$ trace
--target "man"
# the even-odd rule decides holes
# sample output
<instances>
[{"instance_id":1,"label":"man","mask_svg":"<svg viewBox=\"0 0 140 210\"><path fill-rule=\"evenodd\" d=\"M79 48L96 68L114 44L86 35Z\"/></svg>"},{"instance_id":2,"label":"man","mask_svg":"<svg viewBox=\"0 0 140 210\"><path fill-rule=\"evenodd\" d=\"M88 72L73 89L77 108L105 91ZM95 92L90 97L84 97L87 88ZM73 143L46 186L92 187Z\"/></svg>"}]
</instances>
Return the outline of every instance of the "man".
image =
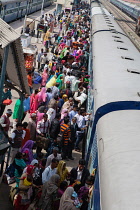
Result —
<instances>
[{"instance_id":1,"label":"man","mask_svg":"<svg viewBox=\"0 0 140 210\"><path fill-rule=\"evenodd\" d=\"M48 116L49 115L45 114L43 115L43 119L37 123L37 127L36 131L37 129L37 134L43 137L46 137L46 133L47 134L49 130L49 125ZM37 146L37 154L40 154L42 149L41 147Z\"/></svg>"},{"instance_id":2,"label":"man","mask_svg":"<svg viewBox=\"0 0 140 210\"><path fill-rule=\"evenodd\" d=\"M69 147L68 154L68 158L72 160L74 160L74 158L72 156L72 150L74 149L74 145L76 140L77 135L77 131L78 131L82 130L78 127L77 122L77 118L73 117L72 120L70 127L71 133L70 139L68 147Z\"/></svg>"},{"instance_id":3,"label":"man","mask_svg":"<svg viewBox=\"0 0 140 210\"><path fill-rule=\"evenodd\" d=\"M56 174L57 170L56 168L57 168L59 162L60 161L56 159L54 158L53 158L50 166L47 167L42 174L42 182L43 184L48 181L49 181L49 180L52 176L52 175Z\"/></svg>"},{"instance_id":4,"label":"man","mask_svg":"<svg viewBox=\"0 0 140 210\"><path fill-rule=\"evenodd\" d=\"M84 134L84 129L86 129L87 128L85 118L86 112L82 110L80 110L78 114L75 115L75 116L77 119L77 123L78 127L82 130L81 131L77 131L77 137L76 141L75 148L76 151L80 151L79 147L79 143L83 140Z\"/></svg>"},{"instance_id":5,"label":"man","mask_svg":"<svg viewBox=\"0 0 140 210\"><path fill-rule=\"evenodd\" d=\"M68 98L73 97L73 95L71 89L71 85L70 84L66 84L66 89L62 90L64 91L62 92L68 96Z\"/></svg>"},{"instance_id":6,"label":"man","mask_svg":"<svg viewBox=\"0 0 140 210\"><path fill-rule=\"evenodd\" d=\"M30 132L30 139L34 141L36 140L36 114L34 113L32 113L31 116L30 120L29 118L28 128Z\"/></svg>"},{"instance_id":7,"label":"man","mask_svg":"<svg viewBox=\"0 0 140 210\"><path fill-rule=\"evenodd\" d=\"M68 101L67 101L63 104L62 109L68 109L69 113L73 108L73 98L70 97Z\"/></svg>"},{"instance_id":8,"label":"man","mask_svg":"<svg viewBox=\"0 0 140 210\"><path fill-rule=\"evenodd\" d=\"M32 73L30 72L28 72L27 78L28 82L28 85L30 89L30 94L32 94L33 90L33 84L32 77Z\"/></svg>"},{"instance_id":9,"label":"man","mask_svg":"<svg viewBox=\"0 0 140 210\"><path fill-rule=\"evenodd\" d=\"M77 111L77 106L75 104L73 107L73 110L69 112L70 121L71 123L71 121L75 116L78 112Z\"/></svg>"},{"instance_id":10,"label":"man","mask_svg":"<svg viewBox=\"0 0 140 210\"><path fill-rule=\"evenodd\" d=\"M12 164L17 153L17 151L18 153L21 147L22 141L24 138L26 133L22 128L22 123L17 123L16 126L16 130L15 130L11 133L11 137L10 141L11 145L10 162Z\"/></svg>"},{"instance_id":11,"label":"man","mask_svg":"<svg viewBox=\"0 0 140 210\"><path fill-rule=\"evenodd\" d=\"M88 177L89 176L90 176L89 170L85 168L85 161L84 159L80 159L79 162L79 164L77 168L73 168L70 173L70 185L71 185L77 181L80 181L82 186L84 186L86 181Z\"/></svg>"},{"instance_id":12,"label":"man","mask_svg":"<svg viewBox=\"0 0 140 210\"><path fill-rule=\"evenodd\" d=\"M63 136L62 143L61 141L62 147L62 159L67 160L68 162L69 158L68 160L68 155L69 147L68 147L70 139L71 132L69 124L69 118L65 117L64 118L64 124L61 125L60 130L60 131Z\"/></svg>"},{"instance_id":13,"label":"man","mask_svg":"<svg viewBox=\"0 0 140 210\"><path fill-rule=\"evenodd\" d=\"M52 93L52 97L57 96L59 95L59 91L60 91L58 87L59 87L59 83L56 83L56 85L51 87Z\"/></svg>"},{"instance_id":14,"label":"man","mask_svg":"<svg viewBox=\"0 0 140 210\"><path fill-rule=\"evenodd\" d=\"M41 67L39 71L42 71L43 70L47 60L47 53L44 53L41 57L40 59Z\"/></svg>"},{"instance_id":15,"label":"man","mask_svg":"<svg viewBox=\"0 0 140 210\"><path fill-rule=\"evenodd\" d=\"M0 124L7 135L8 135L9 128L10 126L10 122L9 118L10 118L12 114L12 110L11 109L7 109L6 114L3 115L0 119Z\"/></svg>"},{"instance_id":16,"label":"man","mask_svg":"<svg viewBox=\"0 0 140 210\"><path fill-rule=\"evenodd\" d=\"M55 97L51 99L48 104L48 109L51 108L55 109L56 111L57 107L57 104L58 96L53 96Z\"/></svg>"},{"instance_id":17,"label":"man","mask_svg":"<svg viewBox=\"0 0 140 210\"><path fill-rule=\"evenodd\" d=\"M55 158L59 160L59 162L62 158L60 153L59 155L58 152L59 151L58 147L54 147L53 149L53 153L47 157L46 167L48 167L51 163L53 158L54 159Z\"/></svg>"},{"instance_id":18,"label":"man","mask_svg":"<svg viewBox=\"0 0 140 210\"><path fill-rule=\"evenodd\" d=\"M40 54L39 52L38 55L37 59L38 65L38 69L40 69L41 56L43 56L43 53L44 51L42 47Z\"/></svg>"},{"instance_id":19,"label":"man","mask_svg":"<svg viewBox=\"0 0 140 210\"><path fill-rule=\"evenodd\" d=\"M52 92L51 88L47 88L46 97L46 106L47 108L48 104L53 97L52 96Z\"/></svg>"},{"instance_id":20,"label":"man","mask_svg":"<svg viewBox=\"0 0 140 210\"><path fill-rule=\"evenodd\" d=\"M56 118L52 120L50 130L50 136L53 140L57 140L56 139L60 131L60 122L61 114L59 113L57 113L55 117Z\"/></svg>"},{"instance_id":21,"label":"man","mask_svg":"<svg viewBox=\"0 0 140 210\"><path fill-rule=\"evenodd\" d=\"M11 99L12 97L11 90L7 88L4 88L3 92L2 93L2 102L0 106L0 117L1 117L5 109L6 105L3 104L3 101L7 99Z\"/></svg>"}]
</instances>

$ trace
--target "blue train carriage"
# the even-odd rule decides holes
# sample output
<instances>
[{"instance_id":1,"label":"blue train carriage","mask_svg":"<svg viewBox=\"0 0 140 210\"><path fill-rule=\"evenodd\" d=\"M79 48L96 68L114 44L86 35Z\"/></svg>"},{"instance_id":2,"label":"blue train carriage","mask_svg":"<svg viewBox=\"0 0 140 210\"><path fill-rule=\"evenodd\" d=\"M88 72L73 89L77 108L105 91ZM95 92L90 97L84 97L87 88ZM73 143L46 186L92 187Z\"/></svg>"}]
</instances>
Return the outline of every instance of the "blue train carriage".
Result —
<instances>
[{"instance_id":1,"label":"blue train carriage","mask_svg":"<svg viewBox=\"0 0 140 210\"><path fill-rule=\"evenodd\" d=\"M42 0L28 0L30 1L24 0L1 0L0 3L0 17L7 22L10 22L21 18L25 16L25 14L29 14L28 15L41 9L42 5ZM53 2L53 0L44 0L44 8L51 5Z\"/></svg>"},{"instance_id":2,"label":"blue train carriage","mask_svg":"<svg viewBox=\"0 0 140 210\"><path fill-rule=\"evenodd\" d=\"M131 17L132 18L137 21L139 16L140 16L140 7L135 5L136 4L130 4L132 3L125 2L121 0L110 0L110 2L116 6Z\"/></svg>"},{"instance_id":3,"label":"blue train carriage","mask_svg":"<svg viewBox=\"0 0 140 210\"><path fill-rule=\"evenodd\" d=\"M140 137L139 128L140 120L139 116L140 112L140 99L137 93L140 91L139 77L140 55L138 51L113 18L105 9L95 6L95 10L91 4L91 19L92 59L90 59L91 66L93 69L93 75L91 71L91 75L95 79L93 80L94 100L92 94L89 100L93 100L93 104L89 106L93 112L92 121L88 132L86 152L86 158L88 167L91 173L94 167L97 167L97 171L95 180L93 196L90 205L89 209L98 210L116 210L120 209L127 210L132 209L139 210L140 203L139 194L140 184L139 180L140 166L139 159L140 161Z\"/></svg>"}]
</instances>

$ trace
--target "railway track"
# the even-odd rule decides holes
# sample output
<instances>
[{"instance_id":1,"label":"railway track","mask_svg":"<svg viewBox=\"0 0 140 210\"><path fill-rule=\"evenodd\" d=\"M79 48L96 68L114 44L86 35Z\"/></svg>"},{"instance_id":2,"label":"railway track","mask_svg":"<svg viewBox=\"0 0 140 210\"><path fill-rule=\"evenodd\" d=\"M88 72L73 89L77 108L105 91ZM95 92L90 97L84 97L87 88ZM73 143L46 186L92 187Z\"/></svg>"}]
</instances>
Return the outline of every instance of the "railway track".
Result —
<instances>
[{"instance_id":1,"label":"railway track","mask_svg":"<svg viewBox=\"0 0 140 210\"><path fill-rule=\"evenodd\" d=\"M132 19L127 15L115 6L108 1L102 1L102 3L106 8L114 17L114 18L117 22L127 35L139 51L140 51L140 38L135 32L136 24L134 20Z\"/></svg>"}]
</instances>

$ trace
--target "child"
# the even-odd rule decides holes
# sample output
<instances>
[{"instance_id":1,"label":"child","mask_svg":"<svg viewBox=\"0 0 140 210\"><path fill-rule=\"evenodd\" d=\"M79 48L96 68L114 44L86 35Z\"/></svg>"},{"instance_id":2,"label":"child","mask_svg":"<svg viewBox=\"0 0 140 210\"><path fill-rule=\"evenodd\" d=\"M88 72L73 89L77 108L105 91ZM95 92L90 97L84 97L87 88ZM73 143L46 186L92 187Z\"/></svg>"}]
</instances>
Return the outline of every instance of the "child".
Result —
<instances>
[{"instance_id":1,"label":"child","mask_svg":"<svg viewBox=\"0 0 140 210\"><path fill-rule=\"evenodd\" d=\"M72 195L72 199L74 200L74 205L77 207L75 208L80 208L82 204L82 200L78 199L78 196L76 192L74 191Z\"/></svg>"}]
</instances>

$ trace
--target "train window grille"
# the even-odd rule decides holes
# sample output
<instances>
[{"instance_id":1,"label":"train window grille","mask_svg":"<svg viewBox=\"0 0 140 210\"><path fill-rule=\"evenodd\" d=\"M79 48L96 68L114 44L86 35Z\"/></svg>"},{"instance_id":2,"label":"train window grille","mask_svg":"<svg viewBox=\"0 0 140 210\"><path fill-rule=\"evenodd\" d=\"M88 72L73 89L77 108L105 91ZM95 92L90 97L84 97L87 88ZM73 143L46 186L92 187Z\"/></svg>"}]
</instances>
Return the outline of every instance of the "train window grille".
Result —
<instances>
[{"instance_id":1,"label":"train window grille","mask_svg":"<svg viewBox=\"0 0 140 210\"><path fill-rule=\"evenodd\" d=\"M127 48L119 47L116 48L123 50L129 50Z\"/></svg>"},{"instance_id":2,"label":"train window grille","mask_svg":"<svg viewBox=\"0 0 140 210\"><path fill-rule=\"evenodd\" d=\"M134 61L134 59L129 57L121 56L122 59L130 60Z\"/></svg>"},{"instance_id":3,"label":"train window grille","mask_svg":"<svg viewBox=\"0 0 140 210\"><path fill-rule=\"evenodd\" d=\"M113 40L116 42L125 43L123 41L119 40Z\"/></svg>"}]
</instances>

